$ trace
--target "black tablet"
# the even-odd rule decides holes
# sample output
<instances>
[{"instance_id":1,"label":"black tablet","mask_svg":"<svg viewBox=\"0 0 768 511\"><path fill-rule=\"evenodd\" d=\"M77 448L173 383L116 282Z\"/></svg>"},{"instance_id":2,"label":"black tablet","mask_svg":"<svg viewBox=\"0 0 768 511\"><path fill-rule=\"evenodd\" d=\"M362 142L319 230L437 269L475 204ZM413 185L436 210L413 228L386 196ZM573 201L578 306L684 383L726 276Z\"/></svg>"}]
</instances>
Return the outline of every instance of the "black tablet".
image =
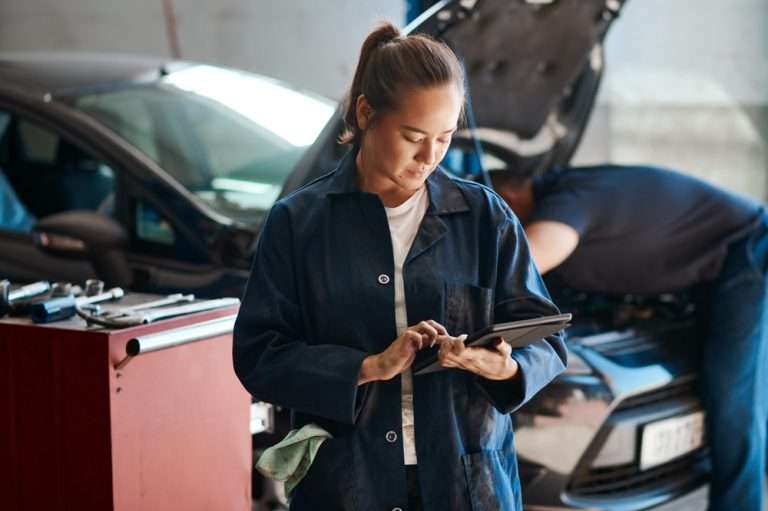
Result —
<instances>
[{"instance_id":1,"label":"black tablet","mask_svg":"<svg viewBox=\"0 0 768 511\"><path fill-rule=\"evenodd\" d=\"M500 337L514 348L523 347L566 328L573 316L569 313L495 324L471 334L465 341L466 346L483 346L490 345L495 339ZM420 375L445 369L437 363L437 352L430 356L413 364L412 369L414 375Z\"/></svg>"}]
</instances>

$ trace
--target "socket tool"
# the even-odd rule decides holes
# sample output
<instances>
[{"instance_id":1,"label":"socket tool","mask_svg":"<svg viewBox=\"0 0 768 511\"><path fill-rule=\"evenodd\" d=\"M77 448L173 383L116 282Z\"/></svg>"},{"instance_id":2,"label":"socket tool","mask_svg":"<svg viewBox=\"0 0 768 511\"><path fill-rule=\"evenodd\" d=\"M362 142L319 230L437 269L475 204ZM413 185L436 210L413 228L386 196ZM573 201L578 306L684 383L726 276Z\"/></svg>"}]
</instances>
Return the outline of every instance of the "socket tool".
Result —
<instances>
[{"instance_id":1,"label":"socket tool","mask_svg":"<svg viewBox=\"0 0 768 511\"><path fill-rule=\"evenodd\" d=\"M14 305L37 296L47 293L50 289L50 284L46 281L41 281L26 285L12 291L9 280L0 280L0 318L14 309Z\"/></svg>"},{"instance_id":2,"label":"socket tool","mask_svg":"<svg viewBox=\"0 0 768 511\"><path fill-rule=\"evenodd\" d=\"M9 291L9 302L13 303L13 302L26 299L48 292L51 286L49 282L45 281L39 281L27 285L13 291Z\"/></svg>"},{"instance_id":3,"label":"socket tool","mask_svg":"<svg viewBox=\"0 0 768 511\"><path fill-rule=\"evenodd\" d=\"M85 283L85 287L84 291L87 296L94 296L102 293L104 288L104 282L100 280L96 279L88 279Z\"/></svg>"}]
</instances>

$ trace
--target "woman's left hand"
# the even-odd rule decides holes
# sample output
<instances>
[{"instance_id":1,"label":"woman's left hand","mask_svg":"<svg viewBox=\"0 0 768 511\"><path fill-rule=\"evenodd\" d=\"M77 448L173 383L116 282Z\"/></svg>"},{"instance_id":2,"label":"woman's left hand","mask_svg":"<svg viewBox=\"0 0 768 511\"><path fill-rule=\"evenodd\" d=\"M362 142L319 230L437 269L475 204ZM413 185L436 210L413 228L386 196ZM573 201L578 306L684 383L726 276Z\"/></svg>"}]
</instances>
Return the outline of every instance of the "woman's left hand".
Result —
<instances>
[{"instance_id":1,"label":"woman's left hand","mask_svg":"<svg viewBox=\"0 0 768 511\"><path fill-rule=\"evenodd\" d=\"M519 367L515 359L511 357L511 346L501 338L497 338L491 346L485 347L467 347L464 343L466 335L455 337L443 335L438 337L437 341L440 347L438 357L440 365L447 368L457 368L469 371L484 378L494 380L505 380L513 378L517 375Z\"/></svg>"}]
</instances>

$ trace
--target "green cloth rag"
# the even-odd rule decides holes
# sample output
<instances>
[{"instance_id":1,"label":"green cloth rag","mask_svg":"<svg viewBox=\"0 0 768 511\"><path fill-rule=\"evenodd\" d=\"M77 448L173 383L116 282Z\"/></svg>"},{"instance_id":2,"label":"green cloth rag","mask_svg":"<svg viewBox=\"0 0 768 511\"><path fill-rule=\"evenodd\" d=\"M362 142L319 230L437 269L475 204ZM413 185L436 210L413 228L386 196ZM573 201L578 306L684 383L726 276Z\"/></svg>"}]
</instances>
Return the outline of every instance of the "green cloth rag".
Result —
<instances>
[{"instance_id":1,"label":"green cloth rag","mask_svg":"<svg viewBox=\"0 0 768 511\"><path fill-rule=\"evenodd\" d=\"M264 451L256 464L257 470L264 476L280 481L285 481L286 494L290 495L309 469L322 443L328 438L332 438L332 434L315 424L310 423L297 430L291 430L284 439Z\"/></svg>"}]
</instances>

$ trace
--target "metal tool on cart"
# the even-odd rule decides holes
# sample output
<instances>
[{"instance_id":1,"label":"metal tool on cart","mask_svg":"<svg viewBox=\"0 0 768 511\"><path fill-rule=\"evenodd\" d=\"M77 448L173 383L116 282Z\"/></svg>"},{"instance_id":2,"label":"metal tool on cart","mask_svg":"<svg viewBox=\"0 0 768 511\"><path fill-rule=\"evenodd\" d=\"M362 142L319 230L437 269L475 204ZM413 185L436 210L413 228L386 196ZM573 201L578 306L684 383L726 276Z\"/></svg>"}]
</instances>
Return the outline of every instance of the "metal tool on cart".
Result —
<instances>
[{"instance_id":1,"label":"metal tool on cart","mask_svg":"<svg viewBox=\"0 0 768 511\"><path fill-rule=\"evenodd\" d=\"M42 302L33 304L30 309L30 315L33 322L38 323L48 323L68 319L75 316L78 309L88 305L121 298L124 296L124 291L118 287L96 295L75 297L72 293L64 296L51 298Z\"/></svg>"},{"instance_id":2,"label":"metal tool on cart","mask_svg":"<svg viewBox=\"0 0 768 511\"><path fill-rule=\"evenodd\" d=\"M193 302L195 298L195 294L189 294L185 295L180 293L172 294L164 298L131 306L123 307L116 309L112 309L103 312L100 316L104 318L113 319L132 315L141 311L186 302Z\"/></svg>"},{"instance_id":3,"label":"metal tool on cart","mask_svg":"<svg viewBox=\"0 0 768 511\"><path fill-rule=\"evenodd\" d=\"M224 298L207 300L169 307L164 306L180 302L194 300L194 295L170 295L163 299L134 306L122 308L112 312L103 312L96 307L86 306L78 308L78 315L88 322L111 328L121 328L150 323L157 320L177 316L227 307L240 304L240 300L236 298Z\"/></svg>"},{"instance_id":4,"label":"metal tool on cart","mask_svg":"<svg viewBox=\"0 0 768 511\"><path fill-rule=\"evenodd\" d=\"M13 310L14 305L26 300L48 293L51 288L50 283L46 281L41 281L26 285L11 291L11 283L7 280L0 280L0 318Z\"/></svg>"}]
</instances>

